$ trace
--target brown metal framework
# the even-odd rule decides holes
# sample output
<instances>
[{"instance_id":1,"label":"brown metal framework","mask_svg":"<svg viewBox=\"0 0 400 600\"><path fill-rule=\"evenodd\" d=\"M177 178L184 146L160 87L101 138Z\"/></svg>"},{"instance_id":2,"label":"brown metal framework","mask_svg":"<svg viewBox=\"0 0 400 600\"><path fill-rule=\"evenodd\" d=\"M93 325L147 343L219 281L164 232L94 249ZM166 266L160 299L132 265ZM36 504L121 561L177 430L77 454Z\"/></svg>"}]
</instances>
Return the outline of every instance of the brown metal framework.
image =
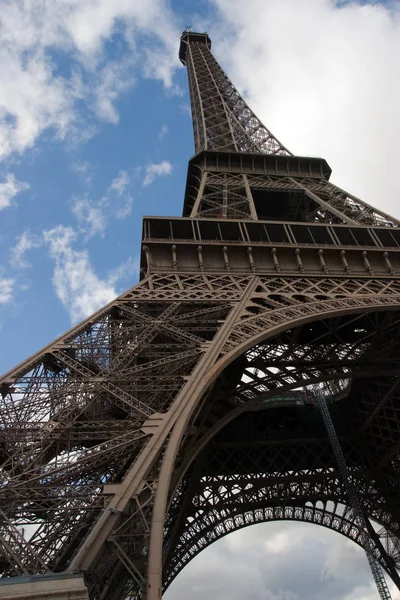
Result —
<instances>
[{"instance_id":1,"label":"brown metal framework","mask_svg":"<svg viewBox=\"0 0 400 600\"><path fill-rule=\"evenodd\" d=\"M329 183L330 169L324 160L292 156L251 112L211 54L208 35L184 32L179 55L188 68L197 155L189 163L183 218L144 218L143 231L142 278L139 284L1 377L0 498L0 567L3 577L65 571L84 573L91 600L121 600L127 596L156 600L187 562L211 542L230 532L253 523L290 518L326 526L363 545L319 414L313 403L313 385L330 381L330 410L371 535L374 555L400 590L400 353L400 222Z\"/></svg>"}]
</instances>

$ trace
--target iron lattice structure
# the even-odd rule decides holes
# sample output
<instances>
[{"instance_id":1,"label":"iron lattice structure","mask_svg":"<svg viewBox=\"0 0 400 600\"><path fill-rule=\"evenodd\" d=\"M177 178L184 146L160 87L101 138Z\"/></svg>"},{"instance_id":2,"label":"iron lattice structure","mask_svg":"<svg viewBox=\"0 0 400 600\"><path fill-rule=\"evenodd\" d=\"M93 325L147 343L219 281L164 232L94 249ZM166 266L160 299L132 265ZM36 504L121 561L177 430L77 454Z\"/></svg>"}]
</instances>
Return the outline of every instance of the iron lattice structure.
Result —
<instances>
[{"instance_id":1,"label":"iron lattice structure","mask_svg":"<svg viewBox=\"0 0 400 600\"><path fill-rule=\"evenodd\" d=\"M232 531L254 523L285 519L316 523L332 529L363 545L366 536L361 535L312 393L319 382L330 382L329 409L358 501L370 532L373 555L400 589L400 425L400 222L329 183L330 168L323 159L293 156L252 113L211 54L208 35L183 32L179 56L188 68L196 153L189 163L183 218L144 218L141 282L1 378L0 499L1 513L0 566L3 577L65 571L84 573L91 600L117 600L129 597L156 600L188 561L210 543Z\"/></svg>"}]
</instances>

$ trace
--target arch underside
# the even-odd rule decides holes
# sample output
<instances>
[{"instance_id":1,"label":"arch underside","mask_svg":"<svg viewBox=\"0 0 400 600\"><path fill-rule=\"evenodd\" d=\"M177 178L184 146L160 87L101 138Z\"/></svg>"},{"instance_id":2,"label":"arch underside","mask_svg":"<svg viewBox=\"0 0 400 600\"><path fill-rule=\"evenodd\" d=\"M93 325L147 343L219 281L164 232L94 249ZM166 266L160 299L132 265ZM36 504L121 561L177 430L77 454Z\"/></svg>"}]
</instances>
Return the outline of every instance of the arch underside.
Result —
<instances>
[{"instance_id":1,"label":"arch underside","mask_svg":"<svg viewBox=\"0 0 400 600\"><path fill-rule=\"evenodd\" d=\"M398 389L400 324L398 311L344 314L291 328L248 349L224 370L204 399L202 409L192 421L192 435L185 437L175 478L175 488L166 522L164 553L164 583L165 589L186 564L207 546L226 534L251 524L281 519L297 520L319 524L337 531L362 546L362 541L351 510L345 507L348 502L321 418L312 402L313 388L317 382L330 381L330 408L352 478L366 517L380 524L379 536L371 526L375 556L398 585L400 518L398 491L400 483L399 471L400 457L399 433L400 395Z\"/></svg>"}]
</instances>

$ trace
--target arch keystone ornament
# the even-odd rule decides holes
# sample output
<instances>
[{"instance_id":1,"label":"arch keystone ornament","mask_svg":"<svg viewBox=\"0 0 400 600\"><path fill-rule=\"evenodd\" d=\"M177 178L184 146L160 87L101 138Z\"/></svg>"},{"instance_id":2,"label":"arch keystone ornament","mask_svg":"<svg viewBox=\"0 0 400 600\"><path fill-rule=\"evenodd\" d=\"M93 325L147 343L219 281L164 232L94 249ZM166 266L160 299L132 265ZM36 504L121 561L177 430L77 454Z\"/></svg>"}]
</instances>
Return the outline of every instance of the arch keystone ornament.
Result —
<instances>
[{"instance_id":1,"label":"arch keystone ornament","mask_svg":"<svg viewBox=\"0 0 400 600\"><path fill-rule=\"evenodd\" d=\"M62 579L61 591L84 580L89 600L157 600L183 567L206 546L228 533L254 523L285 519L321 524L348 537L366 550L380 598L391 598L382 569L400 590L400 222L330 183L331 168L324 159L294 156L255 116L211 54L211 41L206 33L183 32L179 54L188 71L196 154L189 162L182 217L144 217L140 283L1 377L0 571L11 599L14 589L27 598L34 581Z\"/></svg>"}]
</instances>

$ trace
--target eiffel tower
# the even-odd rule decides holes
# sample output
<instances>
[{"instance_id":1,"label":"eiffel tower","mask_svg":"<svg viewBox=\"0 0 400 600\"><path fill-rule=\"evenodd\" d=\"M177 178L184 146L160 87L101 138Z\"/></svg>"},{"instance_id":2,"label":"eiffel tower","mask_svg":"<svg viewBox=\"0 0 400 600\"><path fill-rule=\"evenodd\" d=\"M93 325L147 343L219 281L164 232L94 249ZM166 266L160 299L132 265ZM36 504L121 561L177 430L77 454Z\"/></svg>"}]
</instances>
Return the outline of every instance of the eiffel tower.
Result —
<instances>
[{"instance_id":1,"label":"eiffel tower","mask_svg":"<svg viewBox=\"0 0 400 600\"><path fill-rule=\"evenodd\" d=\"M276 520L298 520L331 528L363 547L378 574L385 570L400 590L400 344L400 222L330 183L331 170L324 159L293 156L252 112L214 58L208 34L186 31L182 34L179 55L188 70L196 154L189 162L182 217L144 217L140 283L1 377L0 597L70 598L98 600L157 599L190 560L211 543L229 533L251 524ZM390 597L381 578L380 598Z\"/></svg>"}]
</instances>

